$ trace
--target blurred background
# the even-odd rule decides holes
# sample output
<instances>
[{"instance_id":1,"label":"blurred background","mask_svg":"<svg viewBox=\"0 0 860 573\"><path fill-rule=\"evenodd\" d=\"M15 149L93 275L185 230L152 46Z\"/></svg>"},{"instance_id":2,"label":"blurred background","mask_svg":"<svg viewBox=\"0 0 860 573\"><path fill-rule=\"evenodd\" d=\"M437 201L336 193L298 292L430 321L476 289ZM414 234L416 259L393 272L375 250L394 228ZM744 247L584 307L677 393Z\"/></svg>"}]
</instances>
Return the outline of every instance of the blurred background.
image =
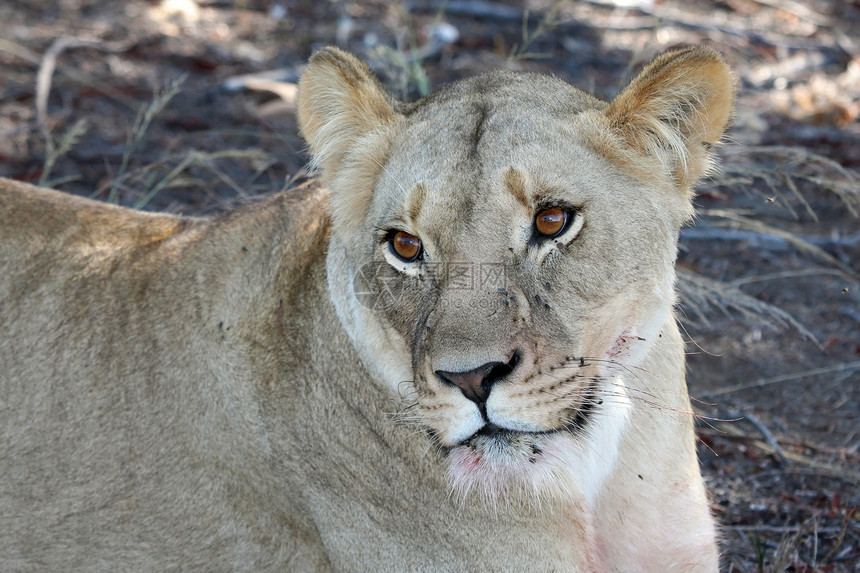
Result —
<instances>
[{"instance_id":1,"label":"blurred background","mask_svg":"<svg viewBox=\"0 0 860 573\"><path fill-rule=\"evenodd\" d=\"M93 0L3 0L0 11L0 175L141 209L210 215L306 181L306 154L295 123L295 84L311 52L334 43L364 58L396 98L413 101L456 79L500 68L553 74L600 98L611 99L656 53L692 44L708 44L722 51L735 73L739 92L735 122L718 153L722 169L697 187L698 220L682 232L679 266L680 317L688 343L688 379L699 423L699 453L716 514L723 525L723 571L860 571L860 175L860 2L812 0L605 0L501 2L478 0L420 1L167 0L108 2Z\"/></svg>"}]
</instances>

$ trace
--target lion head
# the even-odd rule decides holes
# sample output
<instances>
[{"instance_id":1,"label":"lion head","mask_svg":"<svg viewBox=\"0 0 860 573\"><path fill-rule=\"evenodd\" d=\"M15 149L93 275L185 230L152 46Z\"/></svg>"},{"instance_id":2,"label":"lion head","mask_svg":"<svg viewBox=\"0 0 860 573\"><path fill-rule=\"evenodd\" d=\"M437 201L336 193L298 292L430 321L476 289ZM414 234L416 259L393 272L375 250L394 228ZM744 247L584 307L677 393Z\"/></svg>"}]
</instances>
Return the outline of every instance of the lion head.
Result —
<instances>
[{"instance_id":1,"label":"lion head","mask_svg":"<svg viewBox=\"0 0 860 573\"><path fill-rule=\"evenodd\" d=\"M730 71L717 53L704 47L671 52L655 60L611 103L602 102L553 77L498 71L455 83L413 105L393 101L363 62L331 47L314 55L299 87L300 124L314 161L330 188L333 229L328 258L329 291L340 318L365 364L378 380L406 402L400 419L420 426L447 459L450 481L461 495L475 490L493 501L521 491L539 499L572 489L591 499L615 463L617 447L637 396L628 383L672 316L678 230L692 216L691 185L709 169L709 148L719 140L730 118L733 95Z\"/></svg>"}]
</instances>

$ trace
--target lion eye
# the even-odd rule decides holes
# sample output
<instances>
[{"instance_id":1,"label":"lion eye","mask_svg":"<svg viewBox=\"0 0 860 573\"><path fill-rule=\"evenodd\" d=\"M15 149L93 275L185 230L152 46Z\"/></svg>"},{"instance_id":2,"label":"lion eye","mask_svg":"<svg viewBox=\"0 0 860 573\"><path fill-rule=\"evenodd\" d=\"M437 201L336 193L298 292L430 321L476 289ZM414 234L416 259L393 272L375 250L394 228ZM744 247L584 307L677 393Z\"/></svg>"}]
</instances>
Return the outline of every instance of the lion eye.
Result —
<instances>
[{"instance_id":1,"label":"lion eye","mask_svg":"<svg viewBox=\"0 0 860 573\"><path fill-rule=\"evenodd\" d=\"M553 237L558 235L564 230L567 225L568 219L568 212L560 208L554 207L542 211L538 213L535 219L535 227L538 233L546 237Z\"/></svg>"},{"instance_id":2,"label":"lion eye","mask_svg":"<svg viewBox=\"0 0 860 573\"><path fill-rule=\"evenodd\" d=\"M418 237L402 231L398 231L390 235L389 242L392 252L398 257L406 262L412 262L418 259L422 253L422 245L421 241Z\"/></svg>"}]
</instances>

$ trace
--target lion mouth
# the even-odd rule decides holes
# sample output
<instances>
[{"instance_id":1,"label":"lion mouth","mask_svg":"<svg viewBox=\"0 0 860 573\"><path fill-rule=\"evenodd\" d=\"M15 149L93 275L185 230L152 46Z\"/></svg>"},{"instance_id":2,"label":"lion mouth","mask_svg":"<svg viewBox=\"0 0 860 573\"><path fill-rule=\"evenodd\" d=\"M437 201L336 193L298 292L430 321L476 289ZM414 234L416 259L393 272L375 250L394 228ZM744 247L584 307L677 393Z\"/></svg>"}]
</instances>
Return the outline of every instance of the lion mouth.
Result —
<instances>
[{"instance_id":1,"label":"lion mouth","mask_svg":"<svg viewBox=\"0 0 860 573\"><path fill-rule=\"evenodd\" d=\"M558 492L564 499L593 493L594 483L587 478L590 470L603 468L606 461L614 459L602 440L607 430L624 425L611 422L626 412L624 400L604 388L600 378L596 377L576 391L577 398L552 416L556 423L530 429L504 427L507 422L494 423L491 416L484 419L484 424L468 438L452 446L442 447L448 468L447 475L453 491L464 499L473 492L493 506L508 500L541 503ZM620 436L618 431L609 437ZM608 448L615 447L610 440Z\"/></svg>"},{"instance_id":2,"label":"lion mouth","mask_svg":"<svg viewBox=\"0 0 860 573\"><path fill-rule=\"evenodd\" d=\"M570 423L554 429L534 431L526 431L503 428L491 423L487 423L473 435L463 441L458 445L479 449L485 449L489 446L501 447L518 445L524 442L533 442L540 438L564 434L575 435L582 431L582 426L576 423Z\"/></svg>"},{"instance_id":3,"label":"lion mouth","mask_svg":"<svg viewBox=\"0 0 860 573\"><path fill-rule=\"evenodd\" d=\"M497 426L492 423L487 423L471 437L464 441L461 445L466 445L471 441L479 437L485 437L491 440L504 441L509 441L524 436L542 436L555 434L564 432L575 433L577 428L566 425L556 429L536 431L525 431L509 429Z\"/></svg>"},{"instance_id":4,"label":"lion mouth","mask_svg":"<svg viewBox=\"0 0 860 573\"><path fill-rule=\"evenodd\" d=\"M534 440L541 437L547 437L561 434L576 435L582 434L592 417L596 408L602 405L602 400L597 397L597 386L593 383L584 392L580 404L567 410L562 417L564 421L559 427L542 430L528 431L505 428L488 421L476 432L458 445L474 447L479 445L495 444L499 445L506 444L511 445L520 443L524 440Z\"/></svg>"}]
</instances>

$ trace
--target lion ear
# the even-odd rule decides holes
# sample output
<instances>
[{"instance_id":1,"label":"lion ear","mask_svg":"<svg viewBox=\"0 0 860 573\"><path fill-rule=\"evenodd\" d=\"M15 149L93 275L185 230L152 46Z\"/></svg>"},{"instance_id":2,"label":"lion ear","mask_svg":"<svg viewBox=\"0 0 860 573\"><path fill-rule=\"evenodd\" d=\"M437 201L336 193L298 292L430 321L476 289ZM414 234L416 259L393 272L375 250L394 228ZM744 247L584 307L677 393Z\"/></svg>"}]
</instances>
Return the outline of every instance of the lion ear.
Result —
<instances>
[{"instance_id":1,"label":"lion ear","mask_svg":"<svg viewBox=\"0 0 860 573\"><path fill-rule=\"evenodd\" d=\"M675 179L680 189L687 190L710 168L709 148L720 140L731 118L734 101L734 87L731 72L719 52L707 47L694 47L664 54L653 61L604 109L611 125L635 151L643 155L657 158Z\"/></svg>"},{"instance_id":2,"label":"lion ear","mask_svg":"<svg viewBox=\"0 0 860 573\"><path fill-rule=\"evenodd\" d=\"M362 222L372 195L373 188L391 139L391 130L399 114L394 109L390 98L366 64L349 54L333 47L326 47L314 54L300 80L298 98L298 119L301 132L309 146L312 158L311 167L322 171L322 176L332 190L332 214L341 226L355 231Z\"/></svg>"}]
</instances>

